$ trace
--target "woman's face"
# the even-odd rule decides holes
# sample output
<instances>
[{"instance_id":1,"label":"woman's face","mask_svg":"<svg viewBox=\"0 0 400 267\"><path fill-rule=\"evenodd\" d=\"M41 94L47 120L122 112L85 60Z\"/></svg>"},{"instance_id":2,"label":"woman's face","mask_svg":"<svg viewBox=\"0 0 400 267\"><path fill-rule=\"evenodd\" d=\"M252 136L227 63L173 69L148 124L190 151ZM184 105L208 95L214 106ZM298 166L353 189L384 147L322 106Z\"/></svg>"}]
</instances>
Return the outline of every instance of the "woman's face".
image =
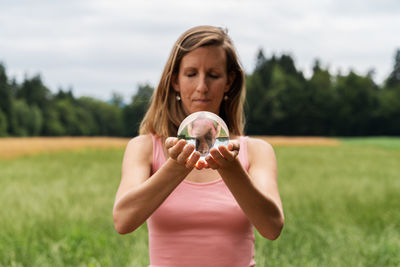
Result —
<instances>
[{"instance_id":1,"label":"woman's face","mask_svg":"<svg viewBox=\"0 0 400 267\"><path fill-rule=\"evenodd\" d=\"M212 45L198 48L188 53L182 58L178 75L173 77L172 83L174 90L180 93L182 106L187 115L199 111L207 111L219 114L220 106L225 92L229 90L234 77L228 77L226 67L226 54L222 47Z\"/></svg>"}]
</instances>

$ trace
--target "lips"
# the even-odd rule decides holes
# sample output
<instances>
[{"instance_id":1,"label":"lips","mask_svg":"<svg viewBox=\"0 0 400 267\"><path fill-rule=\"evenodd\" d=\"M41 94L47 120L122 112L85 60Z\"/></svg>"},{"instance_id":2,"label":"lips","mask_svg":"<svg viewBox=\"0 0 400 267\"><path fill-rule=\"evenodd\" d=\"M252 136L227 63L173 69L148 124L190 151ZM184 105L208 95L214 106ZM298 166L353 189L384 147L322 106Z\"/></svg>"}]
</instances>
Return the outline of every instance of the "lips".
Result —
<instances>
[{"instance_id":1,"label":"lips","mask_svg":"<svg viewBox=\"0 0 400 267\"><path fill-rule=\"evenodd\" d=\"M210 100L208 99L194 99L191 101L196 102L203 103L210 102Z\"/></svg>"}]
</instances>

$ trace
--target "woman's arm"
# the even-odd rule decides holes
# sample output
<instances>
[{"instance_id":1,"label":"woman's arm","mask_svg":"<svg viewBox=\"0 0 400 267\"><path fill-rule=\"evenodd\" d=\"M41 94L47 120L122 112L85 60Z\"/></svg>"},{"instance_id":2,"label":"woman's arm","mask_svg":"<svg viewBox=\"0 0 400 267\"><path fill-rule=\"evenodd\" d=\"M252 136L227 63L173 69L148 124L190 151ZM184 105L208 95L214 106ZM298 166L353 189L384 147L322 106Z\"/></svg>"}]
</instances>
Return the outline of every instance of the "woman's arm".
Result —
<instances>
[{"instance_id":1,"label":"woman's arm","mask_svg":"<svg viewBox=\"0 0 400 267\"><path fill-rule=\"evenodd\" d=\"M228 147L221 146L218 150L213 148L210 152L212 157L207 159L208 166L218 171L240 206L249 219L262 236L272 240L278 238L284 225L284 218L282 205L278 189L277 178L277 171L275 154L272 147L267 143L261 140L249 138L248 146L249 169L247 173L240 163L236 153L239 149L239 143L230 143Z\"/></svg>"},{"instance_id":2,"label":"woman's arm","mask_svg":"<svg viewBox=\"0 0 400 267\"><path fill-rule=\"evenodd\" d=\"M190 172L200 156L197 152L190 158L189 157L194 149L193 145L185 146L186 142L183 140L179 141L175 138L167 139L166 144L170 158L166 162L159 170L150 177L153 151L152 139L151 135L144 135L133 138L128 144L124 156L122 167L122 176L120 185L115 200L113 211L114 225L116 230L122 234L130 233L144 223L148 218Z\"/></svg>"}]
</instances>

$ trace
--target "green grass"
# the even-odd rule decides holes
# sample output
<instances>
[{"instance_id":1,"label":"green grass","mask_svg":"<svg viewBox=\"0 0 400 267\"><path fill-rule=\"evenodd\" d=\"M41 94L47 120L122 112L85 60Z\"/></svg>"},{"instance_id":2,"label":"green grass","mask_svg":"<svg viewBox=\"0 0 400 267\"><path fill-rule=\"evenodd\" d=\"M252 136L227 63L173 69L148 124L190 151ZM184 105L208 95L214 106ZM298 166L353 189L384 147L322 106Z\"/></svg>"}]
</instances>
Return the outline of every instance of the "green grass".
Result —
<instances>
[{"instance_id":1,"label":"green grass","mask_svg":"<svg viewBox=\"0 0 400 267\"><path fill-rule=\"evenodd\" d=\"M339 147L276 147L279 171L279 185L285 212L286 224L281 236L277 241L269 241L256 234L256 266L400 266L400 146L400 139L376 139L371 143L371 139L344 139ZM120 169L123 150L87 150L78 152L65 152L24 157L12 160L0 160L0 234L0 266L148 266L147 231L145 225L132 234L121 236L114 231L112 221L112 207L120 176Z\"/></svg>"},{"instance_id":2,"label":"green grass","mask_svg":"<svg viewBox=\"0 0 400 267\"><path fill-rule=\"evenodd\" d=\"M372 146L384 148L389 149L393 149L397 150L400 149L400 138L394 137L387 137L381 136L383 137L375 137L355 138L343 138L342 141L343 142L347 144L354 145L368 146Z\"/></svg>"},{"instance_id":3,"label":"green grass","mask_svg":"<svg viewBox=\"0 0 400 267\"><path fill-rule=\"evenodd\" d=\"M276 148L279 167L279 184L286 217L286 223L283 233L277 241L269 242L258 238L258 262L265 266L288 266L400 266L400 217L400 150L384 148L380 146L371 146L364 144L360 138L356 143L349 144L346 139L340 147L305 147L301 148L281 147ZM260 257L263 251L266 257Z\"/></svg>"},{"instance_id":4,"label":"green grass","mask_svg":"<svg viewBox=\"0 0 400 267\"><path fill-rule=\"evenodd\" d=\"M144 253L147 249L145 229L138 231L131 235L125 236L118 235L113 228L112 215L112 207L120 176L120 168L123 151L115 150L88 150L79 152L71 152L25 157L10 161L0 161L0 202L3 207L0 211L0 266L144 266L149 261Z\"/></svg>"}]
</instances>

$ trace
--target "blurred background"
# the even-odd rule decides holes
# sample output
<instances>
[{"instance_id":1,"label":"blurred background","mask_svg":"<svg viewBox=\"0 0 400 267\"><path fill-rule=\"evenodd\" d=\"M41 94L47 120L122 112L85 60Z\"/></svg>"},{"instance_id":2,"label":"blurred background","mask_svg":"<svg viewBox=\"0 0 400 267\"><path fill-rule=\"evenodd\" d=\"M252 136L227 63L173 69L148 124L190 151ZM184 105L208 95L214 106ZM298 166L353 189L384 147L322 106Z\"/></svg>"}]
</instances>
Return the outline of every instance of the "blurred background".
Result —
<instances>
[{"instance_id":1,"label":"blurred background","mask_svg":"<svg viewBox=\"0 0 400 267\"><path fill-rule=\"evenodd\" d=\"M178 36L190 27L203 24L209 24L227 28L235 44L247 75L248 97L246 113L248 134L318 135L335 136L398 135L400 131L400 36L397 32L400 24L400 3L394 0L342 1L303 1L297 4L290 1L243 1L239 0L205 1L71 1L64 3L56 1L17 1L1 1L0 21L0 136L39 136L81 135L134 136L152 90L157 84L171 48Z\"/></svg>"},{"instance_id":2,"label":"blurred background","mask_svg":"<svg viewBox=\"0 0 400 267\"><path fill-rule=\"evenodd\" d=\"M138 127L174 42L181 33L196 25L210 24L228 29L247 75L246 135L255 135L271 143L276 153L279 172L279 186L285 213L285 227L279 239L273 242L263 238L256 232L255 258L258 266L400 266L400 178L400 2L396 0L307 0L303 1L221 0L162 1L94 0L76 1L24 0L0 1L0 204L0 266L148 266L148 245L146 224L129 235L121 236L113 228L112 211L114 198L120 179L124 149L129 139L137 134Z\"/></svg>"}]
</instances>

